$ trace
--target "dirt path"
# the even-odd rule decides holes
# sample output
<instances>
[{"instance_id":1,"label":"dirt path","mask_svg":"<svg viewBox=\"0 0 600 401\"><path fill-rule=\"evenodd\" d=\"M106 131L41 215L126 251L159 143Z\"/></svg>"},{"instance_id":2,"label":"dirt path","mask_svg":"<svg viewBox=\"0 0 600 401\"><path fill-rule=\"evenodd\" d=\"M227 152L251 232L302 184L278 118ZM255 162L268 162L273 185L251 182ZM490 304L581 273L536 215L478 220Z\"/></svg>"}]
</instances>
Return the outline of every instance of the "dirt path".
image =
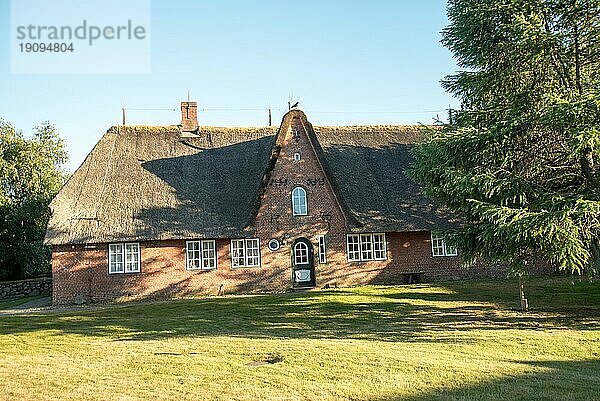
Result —
<instances>
[{"instance_id":1,"label":"dirt path","mask_svg":"<svg viewBox=\"0 0 600 401\"><path fill-rule=\"evenodd\" d=\"M19 305L0 310L0 315L7 315L37 312L51 308L51 296L34 299Z\"/></svg>"}]
</instances>

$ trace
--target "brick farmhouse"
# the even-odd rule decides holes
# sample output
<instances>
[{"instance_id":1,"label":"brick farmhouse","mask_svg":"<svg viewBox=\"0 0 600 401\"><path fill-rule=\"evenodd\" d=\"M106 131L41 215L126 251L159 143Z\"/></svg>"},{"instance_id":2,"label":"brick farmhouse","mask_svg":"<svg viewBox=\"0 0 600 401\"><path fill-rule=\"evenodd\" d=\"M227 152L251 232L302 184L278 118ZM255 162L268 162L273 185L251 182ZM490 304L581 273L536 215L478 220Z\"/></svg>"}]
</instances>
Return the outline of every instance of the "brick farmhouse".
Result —
<instances>
[{"instance_id":1,"label":"brick farmhouse","mask_svg":"<svg viewBox=\"0 0 600 401\"><path fill-rule=\"evenodd\" d=\"M356 126L312 127L303 111L293 109L283 117L280 127L232 128L198 126L196 102L182 102L182 124L170 126L116 126L109 129L51 203L52 214L45 240L52 248L53 300L54 304L195 296L200 295L283 291L299 288L400 283L421 277L426 280L502 274L504 269L480 266L465 270L457 253L435 232L455 223L421 194L418 186L405 175L412 161L410 146L422 139L419 126Z\"/></svg>"}]
</instances>

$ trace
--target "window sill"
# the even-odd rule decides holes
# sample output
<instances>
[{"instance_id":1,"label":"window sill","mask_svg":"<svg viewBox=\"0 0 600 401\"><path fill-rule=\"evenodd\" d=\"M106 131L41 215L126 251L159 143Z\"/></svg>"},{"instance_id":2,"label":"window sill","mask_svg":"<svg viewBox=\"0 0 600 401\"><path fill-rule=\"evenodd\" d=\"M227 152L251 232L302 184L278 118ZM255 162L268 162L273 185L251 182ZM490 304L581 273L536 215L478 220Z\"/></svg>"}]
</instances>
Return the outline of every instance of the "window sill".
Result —
<instances>
[{"instance_id":1,"label":"window sill","mask_svg":"<svg viewBox=\"0 0 600 401\"><path fill-rule=\"evenodd\" d=\"M186 268L186 271L191 271L189 272L198 271L208 271L217 270L217 267L213 267L211 268Z\"/></svg>"},{"instance_id":2,"label":"window sill","mask_svg":"<svg viewBox=\"0 0 600 401\"><path fill-rule=\"evenodd\" d=\"M128 275L140 274L142 272L140 271L137 271L133 272L109 272L108 275L111 276Z\"/></svg>"}]
</instances>

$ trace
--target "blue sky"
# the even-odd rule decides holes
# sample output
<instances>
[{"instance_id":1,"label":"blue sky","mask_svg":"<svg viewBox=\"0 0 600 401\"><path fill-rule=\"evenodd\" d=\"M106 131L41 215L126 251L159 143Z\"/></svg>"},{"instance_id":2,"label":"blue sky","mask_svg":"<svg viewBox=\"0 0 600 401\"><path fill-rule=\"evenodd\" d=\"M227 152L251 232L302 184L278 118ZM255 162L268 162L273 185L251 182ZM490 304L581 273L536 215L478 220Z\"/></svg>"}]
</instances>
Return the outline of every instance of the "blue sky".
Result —
<instances>
[{"instance_id":1,"label":"blue sky","mask_svg":"<svg viewBox=\"0 0 600 401\"><path fill-rule=\"evenodd\" d=\"M279 123L290 93L301 105L314 125L393 124L429 123L439 110L458 104L439 84L440 79L457 68L450 52L440 45L440 31L447 24L444 0L365 1L209 1L157 0L151 2L151 74L10 74L10 0L0 0L0 116L27 133L40 121L50 121L56 125L66 140L71 159L67 168L74 170L110 126L120 122L120 108L177 109L189 90L201 109L229 109L262 108L266 110L215 110L199 111L200 125L241 126L266 126L268 105L274 108L274 125ZM180 118L178 111L132 111L128 111L128 124L177 124Z\"/></svg>"}]
</instances>

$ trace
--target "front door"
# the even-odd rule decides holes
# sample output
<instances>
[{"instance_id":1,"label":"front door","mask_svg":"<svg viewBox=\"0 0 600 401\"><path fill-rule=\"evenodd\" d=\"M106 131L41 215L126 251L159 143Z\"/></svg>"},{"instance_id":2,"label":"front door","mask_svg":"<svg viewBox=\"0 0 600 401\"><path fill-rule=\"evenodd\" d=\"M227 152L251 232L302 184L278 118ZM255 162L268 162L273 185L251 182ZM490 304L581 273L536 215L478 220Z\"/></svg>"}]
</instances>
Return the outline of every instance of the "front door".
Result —
<instances>
[{"instance_id":1,"label":"front door","mask_svg":"<svg viewBox=\"0 0 600 401\"><path fill-rule=\"evenodd\" d=\"M292 283L294 288L301 288L314 287L316 282L315 280L314 259L314 250L310 241L305 238L298 238L292 245L291 251L292 265Z\"/></svg>"}]
</instances>

